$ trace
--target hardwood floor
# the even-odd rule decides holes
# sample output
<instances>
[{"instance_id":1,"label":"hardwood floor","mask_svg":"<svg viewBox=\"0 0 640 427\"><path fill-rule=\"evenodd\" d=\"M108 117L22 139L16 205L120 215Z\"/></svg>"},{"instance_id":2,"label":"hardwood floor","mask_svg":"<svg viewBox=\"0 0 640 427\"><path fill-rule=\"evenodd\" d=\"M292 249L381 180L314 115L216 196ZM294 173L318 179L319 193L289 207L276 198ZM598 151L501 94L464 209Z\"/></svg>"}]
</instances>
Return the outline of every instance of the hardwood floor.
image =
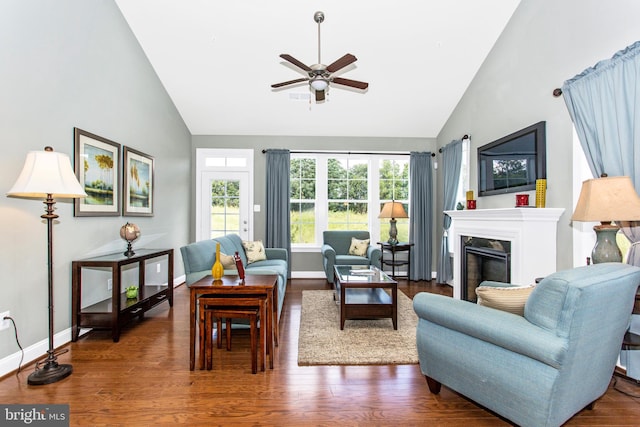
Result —
<instances>
[{"instance_id":1,"label":"hardwood floor","mask_svg":"<svg viewBox=\"0 0 640 427\"><path fill-rule=\"evenodd\" d=\"M187 286L176 287L174 307L171 311L166 303L151 310L142 321L135 321L123 331L119 343L112 343L109 332L95 331L65 346L69 351L59 357L60 363L73 363L74 373L60 382L43 386L27 386L27 377L34 367L28 366L18 375L9 375L0 381L0 402L31 404L70 403L70 426L124 425L128 426L189 425L368 425L493 426L510 424L445 387L438 396L431 395L417 365L381 366L297 366L297 345L302 289L329 289L324 280L295 280L289 286L281 321L280 347L276 349L274 369L252 375L251 370L248 334L234 333L233 351L214 350L214 369L210 371L189 371L189 300ZM637 425L640 418L640 400L617 391L623 385L631 394L640 395L640 387L619 378L617 387L611 386L592 411L584 410L568 422L568 426L591 425ZM401 282L401 290L411 297L421 291L449 294L450 288L425 282Z\"/></svg>"}]
</instances>

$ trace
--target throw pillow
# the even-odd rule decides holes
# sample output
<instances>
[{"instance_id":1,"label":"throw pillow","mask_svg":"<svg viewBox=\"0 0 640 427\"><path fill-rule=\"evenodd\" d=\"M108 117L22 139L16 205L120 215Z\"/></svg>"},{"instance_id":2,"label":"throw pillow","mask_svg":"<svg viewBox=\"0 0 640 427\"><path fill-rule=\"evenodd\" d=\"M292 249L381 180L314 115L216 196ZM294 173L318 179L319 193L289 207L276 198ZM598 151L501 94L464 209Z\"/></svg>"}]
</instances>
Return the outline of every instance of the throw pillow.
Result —
<instances>
[{"instance_id":1,"label":"throw pillow","mask_svg":"<svg viewBox=\"0 0 640 427\"><path fill-rule=\"evenodd\" d=\"M242 242L247 258L247 264L250 264L254 262L267 259L265 249L263 244L261 240L257 241L244 241Z\"/></svg>"},{"instance_id":2,"label":"throw pillow","mask_svg":"<svg viewBox=\"0 0 640 427\"><path fill-rule=\"evenodd\" d=\"M227 270L236 270L236 266L234 258L232 255L227 255L223 253L220 253L220 261L222 264L224 269Z\"/></svg>"},{"instance_id":3,"label":"throw pillow","mask_svg":"<svg viewBox=\"0 0 640 427\"><path fill-rule=\"evenodd\" d=\"M352 237L350 247L348 253L349 255L362 256L366 256L369 245L370 239L361 240L356 238Z\"/></svg>"},{"instance_id":4,"label":"throw pillow","mask_svg":"<svg viewBox=\"0 0 640 427\"><path fill-rule=\"evenodd\" d=\"M527 300L535 286L517 287L502 287L480 286L476 288L477 302L480 305L486 306L522 316L524 315L524 307Z\"/></svg>"}]
</instances>

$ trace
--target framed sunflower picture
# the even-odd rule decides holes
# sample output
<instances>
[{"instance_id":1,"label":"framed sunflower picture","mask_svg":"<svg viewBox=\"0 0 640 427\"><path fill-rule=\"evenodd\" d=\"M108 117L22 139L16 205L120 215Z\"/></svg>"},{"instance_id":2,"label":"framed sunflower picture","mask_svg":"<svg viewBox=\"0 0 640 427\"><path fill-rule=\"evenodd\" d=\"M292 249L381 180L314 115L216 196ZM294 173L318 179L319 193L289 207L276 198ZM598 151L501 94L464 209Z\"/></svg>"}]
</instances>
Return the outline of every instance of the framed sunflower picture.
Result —
<instances>
[{"instance_id":1,"label":"framed sunflower picture","mask_svg":"<svg viewBox=\"0 0 640 427\"><path fill-rule=\"evenodd\" d=\"M74 140L75 144L74 157L75 172L79 182L87 194L87 198L75 199L74 204L74 216L120 216L120 176L121 160L120 153L121 145L114 142L78 128L74 128Z\"/></svg>"},{"instance_id":2,"label":"framed sunflower picture","mask_svg":"<svg viewBox=\"0 0 640 427\"><path fill-rule=\"evenodd\" d=\"M123 216L153 216L154 170L154 158L144 153L125 146L124 148L123 199Z\"/></svg>"}]
</instances>

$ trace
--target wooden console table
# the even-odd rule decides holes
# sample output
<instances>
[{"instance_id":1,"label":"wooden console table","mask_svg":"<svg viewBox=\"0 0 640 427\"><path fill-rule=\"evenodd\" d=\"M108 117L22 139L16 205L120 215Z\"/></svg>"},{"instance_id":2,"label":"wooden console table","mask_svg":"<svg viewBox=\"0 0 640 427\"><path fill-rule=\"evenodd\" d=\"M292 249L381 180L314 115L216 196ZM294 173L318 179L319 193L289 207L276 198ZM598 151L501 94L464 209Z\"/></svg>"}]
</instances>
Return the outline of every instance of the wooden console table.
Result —
<instances>
[{"instance_id":1,"label":"wooden console table","mask_svg":"<svg viewBox=\"0 0 640 427\"><path fill-rule=\"evenodd\" d=\"M81 327L104 329L111 329L114 343L119 341L121 327L135 317L143 318L145 312L166 300L172 308L173 303L173 249L160 250L156 249L137 249L132 257L128 257L120 253L105 255L72 262L72 341L77 341ZM82 268L112 268L112 295L108 298L86 307L81 307L83 285L82 280ZM147 285L145 278L145 265L147 260L164 256L168 257L167 278L167 285ZM122 268L131 264L138 264L138 298L128 299L121 286ZM88 283L83 286L98 286L94 283Z\"/></svg>"}]
</instances>

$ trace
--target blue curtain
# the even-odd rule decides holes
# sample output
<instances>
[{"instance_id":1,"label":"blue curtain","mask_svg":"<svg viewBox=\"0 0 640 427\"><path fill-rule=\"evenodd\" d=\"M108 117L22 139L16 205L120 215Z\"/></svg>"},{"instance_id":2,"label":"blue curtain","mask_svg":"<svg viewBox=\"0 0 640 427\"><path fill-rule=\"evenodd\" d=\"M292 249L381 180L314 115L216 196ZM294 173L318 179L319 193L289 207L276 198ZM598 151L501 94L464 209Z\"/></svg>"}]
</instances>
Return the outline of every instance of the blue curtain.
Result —
<instances>
[{"instance_id":1,"label":"blue curtain","mask_svg":"<svg viewBox=\"0 0 640 427\"><path fill-rule=\"evenodd\" d=\"M611 59L604 60L564 83L562 90L565 102L594 177L599 177L603 172L610 176L629 175L634 183L636 191L640 191L640 165L640 142L640 40L625 49L616 53ZM640 235L640 222L624 223L623 231L630 240L637 242ZM638 244L634 244L629 251L627 263L640 266L640 248Z\"/></svg>"},{"instance_id":2,"label":"blue curtain","mask_svg":"<svg viewBox=\"0 0 640 427\"><path fill-rule=\"evenodd\" d=\"M462 140L455 140L442 148L443 192L443 210L451 210L455 209L458 186L461 171L462 153ZM436 283L445 283L453 277L453 271L449 254L448 232L451 222L451 218L447 215L443 213L443 234L439 256L436 278Z\"/></svg>"},{"instance_id":3,"label":"blue curtain","mask_svg":"<svg viewBox=\"0 0 640 427\"><path fill-rule=\"evenodd\" d=\"M290 154L289 150L283 149L268 149L266 153L266 201L265 205L266 209L266 238L265 247L283 248L287 250L288 256L288 277L290 277L291 267L290 208Z\"/></svg>"},{"instance_id":4,"label":"blue curtain","mask_svg":"<svg viewBox=\"0 0 640 427\"><path fill-rule=\"evenodd\" d=\"M411 270L409 274L410 280L432 280L432 225L433 221L432 206L432 156L430 152L410 152L410 195L409 218L409 241L414 243L411 253Z\"/></svg>"}]
</instances>

